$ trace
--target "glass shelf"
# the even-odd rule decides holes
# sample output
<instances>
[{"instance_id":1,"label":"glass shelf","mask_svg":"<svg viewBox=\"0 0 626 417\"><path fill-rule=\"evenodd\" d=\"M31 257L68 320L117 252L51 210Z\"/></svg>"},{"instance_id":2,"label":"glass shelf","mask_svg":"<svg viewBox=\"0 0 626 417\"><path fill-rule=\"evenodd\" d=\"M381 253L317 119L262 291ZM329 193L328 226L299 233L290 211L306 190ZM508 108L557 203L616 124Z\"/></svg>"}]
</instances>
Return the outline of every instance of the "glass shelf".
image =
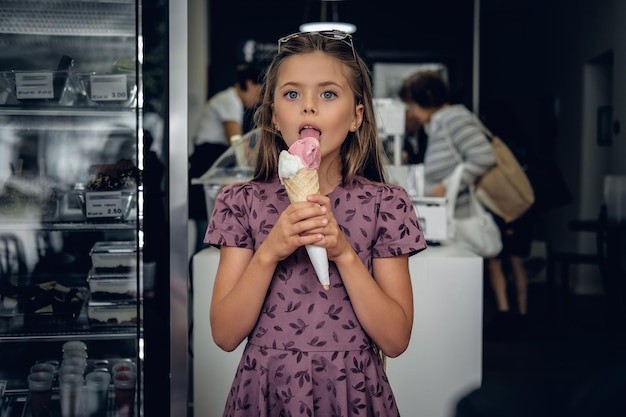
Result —
<instances>
[{"instance_id":1,"label":"glass shelf","mask_svg":"<svg viewBox=\"0 0 626 417\"><path fill-rule=\"evenodd\" d=\"M134 1L124 0L90 1L80 0L3 0L3 6L0 10L0 33L11 34L82 37L134 37L136 33L135 8Z\"/></svg>"}]
</instances>

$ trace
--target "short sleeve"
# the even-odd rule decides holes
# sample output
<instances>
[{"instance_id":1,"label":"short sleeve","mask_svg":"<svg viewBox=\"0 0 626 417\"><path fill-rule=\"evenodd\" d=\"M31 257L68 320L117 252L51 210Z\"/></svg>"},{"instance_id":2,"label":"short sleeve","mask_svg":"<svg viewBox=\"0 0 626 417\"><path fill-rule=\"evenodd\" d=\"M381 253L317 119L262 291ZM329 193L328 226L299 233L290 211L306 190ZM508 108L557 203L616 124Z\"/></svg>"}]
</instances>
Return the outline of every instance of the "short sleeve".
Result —
<instances>
[{"instance_id":1,"label":"short sleeve","mask_svg":"<svg viewBox=\"0 0 626 417\"><path fill-rule=\"evenodd\" d=\"M216 198L213 210L204 239L205 243L218 247L223 246L228 246L253 249L253 240L249 224L249 218L252 188L249 183L228 184L221 189Z\"/></svg>"},{"instance_id":2,"label":"short sleeve","mask_svg":"<svg viewBox=\"0 0 626 417\"><path fill-rule=\"evenodd\" d=\"M397 186L389 185L380 188L379 195L377 222L377 233L373 250L374 257L391 257L406 254L411 256L427 248L427 245L412 202L405 189Z\"/></svg>"}]
</instances>

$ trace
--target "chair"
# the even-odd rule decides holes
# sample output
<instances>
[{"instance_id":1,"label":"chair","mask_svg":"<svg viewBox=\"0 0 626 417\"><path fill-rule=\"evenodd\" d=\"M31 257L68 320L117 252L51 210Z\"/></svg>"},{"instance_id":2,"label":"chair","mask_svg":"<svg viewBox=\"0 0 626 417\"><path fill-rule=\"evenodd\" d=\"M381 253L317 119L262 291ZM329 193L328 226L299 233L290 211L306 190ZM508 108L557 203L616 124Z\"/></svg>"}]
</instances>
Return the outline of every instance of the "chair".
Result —
<instances>
[{"instance_id":1,"label":"chair","mask_svg":"<svg viewBox=\"0 0 626 417\"><path fill-rule=\"evenodd\" d=\"M570 266L575 265L595 265L599 267L605 295L610 287L608 283L607 248L607 238L608 222L606 205L602 204L597 220L571 220L568 225L569 231L595 233L596 239L596 250L592 253L584 253L554 250L550 240L547 240L546 263L546 277L548 288L548 294L547 301L552 304L560 303L560 319L564 322L568 321L569 311L569 301L571 289L570 280ZM557 267L560 274L558 282L556 278Z\"/></svg>"}]
</instances>

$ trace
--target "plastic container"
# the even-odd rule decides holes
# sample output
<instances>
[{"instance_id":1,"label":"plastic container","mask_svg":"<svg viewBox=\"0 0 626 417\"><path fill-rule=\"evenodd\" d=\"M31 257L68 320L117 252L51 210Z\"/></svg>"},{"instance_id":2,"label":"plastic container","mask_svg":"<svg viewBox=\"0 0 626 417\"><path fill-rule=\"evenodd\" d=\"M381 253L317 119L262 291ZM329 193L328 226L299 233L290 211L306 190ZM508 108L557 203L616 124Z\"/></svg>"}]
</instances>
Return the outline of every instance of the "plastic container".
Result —
<instances>
[{"instance_id":1,"label":"plastic container","mask_svg":"<svg viewBox=\"0 0 626 417\"><path fill-rule=\"evenodd\" d=\"M58 371L56 366L50 363L40 362L42 363L37 363L31 366L30 368L30 372L31 374L41 372L45 372L49 373L53 375L56 375Z\"/></svg>"},{"instance_id":2,"label":"plastic container","mask_svg":"<svg viewBox=\"0 0 626 417\"><path fill-rule=\"evenodd\" d=\"M93 267L98 273L117 272L128 272L135 270L137 263L137 254L135 242L129 241L104 241L95 243L90 252Z\"/></svg>"},{"instance_id":3,"label":"plastic container","mask_svg":"<svg viewBox=\"0 0 626 417\"><path fill-rule=\"evenodd\" d=\"M74 341L69 341L64 343L62 347L62 352L64 353L72 351L87 352L87 346L85 342L73 340ZM87 355L84 356L87 357Z\"/></svg>"},{"instance_id":4,"label":"plastic container","mask_svg":"<svg viewBox=\"0 0 626 417\"><path fill-rule=\"evenodd\" d=\"M107 300L130 299L136 298L137 292L137 282L135 274L132 272L108 273L97 273L94 267L89 272L87 280L89 287L91 298L95 300Z\"/></svg>"},{"instance_id":5,"label":"plastic container","mask_svg":"<svg viewBox=\"0 0 626 417\"><path fill-rule=\"evenodd\" d=\"M113 381L115 397L116 415L119 417L134 417L137 373L128 371L122 371L113 375Z\"/></svg>"},{"instance_id":6,"label":"plastic container","mask_svg":"<svg viewBox=\"0 0 626 417\"><path fill-rule=\"evenodd\" d=\"M131 372L137 372L137 367L135 363L131 361L127 360L122 360L113 365L111 372L114 374L120 372L126 371L126 372L130 371Z\"/></svg>"},{"instance_id":7,"label":"plastic container","mask_svg":"<svg viewBox=\"0 0 626 417\"><path fill-rule=\"evenodd\" d=\"M54 375L52 373L44 372L35 372L37 373L32 373L28 376L29 396L28 400L30 404L32 417L48 417L51 413L51 398Z\"/></svg>"},{"instance_id":8,"label":"plastic container","mask_svg":"<svg viewBox=\"0 0 626 417\"><path fill-rule=\"evenodd\" d=\"M101 372L90 372L85 376L86 394L85 404L87 417L107 417L108 403L109 385L111 381L111 376L109 373Z\"/></svg>"},{"instance_id":9,"label":"plastic container","mask_svg":"<svg viewBox=\"0 0 626 417\"><path fill-rule=\"evenodd\" d=\"M125 301L101 301L91 300L88 304L87 314L90 325L101 326L134 326L142 320L138 316L138 309L137 302Z\"/></svg>"},{"instance_id":10,"label":"plastic container","mask_svg":"<svg viewBox=\"0 0 626 417\"><path fill-rule=\"evenodd\" d=\"M198 184L203 185L207 210L207 217L210 218L213 210L215 199L220 189L225 185L237 182L249 181L252 177L254 172L253 163L255 161L259 130L255 129L242 136L235 138L233 146L229 147L201 177L192 179L192 184Z\"/></svg>"},{"instance_id":11,"label":"plastic container","mask_svg":"<svg viewBox=\"0 0 626 417\"><path fill-rule=\"evenodd\" d=\"M0 104L5 105L34 106L71 106L75 104L77 93L77 87L70 70L37 70L27 71L15 70L13 71L5 71L0 74L3 80L0 84Z\"/></svg>"}]
</instances>

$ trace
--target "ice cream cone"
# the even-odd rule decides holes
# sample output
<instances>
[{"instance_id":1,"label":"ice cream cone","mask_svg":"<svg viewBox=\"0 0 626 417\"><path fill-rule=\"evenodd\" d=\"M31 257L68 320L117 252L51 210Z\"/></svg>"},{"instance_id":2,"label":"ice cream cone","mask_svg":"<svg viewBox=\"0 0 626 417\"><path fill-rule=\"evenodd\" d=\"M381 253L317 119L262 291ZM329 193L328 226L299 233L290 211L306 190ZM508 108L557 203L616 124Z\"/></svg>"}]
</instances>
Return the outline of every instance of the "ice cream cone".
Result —
<instances>
[{"instance_id":1,"label":"ice cream cone","mask_svg":"<svg viewBox=\"0 0 626 417\"><path fill-rule=\"evenodd\" d=\"M317 170L313 169L303 168L298 171L292 178L283 178L283 182L287 191L289 198L291 202L306 201L306 196L319 193L319 179Z\"/></svg>"},{"instance_id":2,"label":"ice cream cone","mask_svg":"<svg viewBox=\"0 0 626 417\"><path fill-rule=\"evenodd\" d=\"M289 151L283 150L279 156L278 174L287 191L291 203L305 201L307 196L319 193L319 183L318 170L321 159L319 148L319 137L306 136L290 146ZM319 281L325 290L330 289L329 274L329 266L326 248L306 244L306 249Z\"/></svg>"},{"instance_id":3,"label":"ice cream cone","mask_svg":"<svg viewBox=\"0 0 626 417\"><path fill-rule=\"evenodd\" d=\"M319 186L318 171L314 169L302 168L291 178L283 178L283 182L287 191L289 198L291 202L306 201L306 196L319 193ZM320 282L325 290L329 290L329 267L326 249L324 248L312 245L306 245L305 247Z\"/></svg>"}]
</instances>

